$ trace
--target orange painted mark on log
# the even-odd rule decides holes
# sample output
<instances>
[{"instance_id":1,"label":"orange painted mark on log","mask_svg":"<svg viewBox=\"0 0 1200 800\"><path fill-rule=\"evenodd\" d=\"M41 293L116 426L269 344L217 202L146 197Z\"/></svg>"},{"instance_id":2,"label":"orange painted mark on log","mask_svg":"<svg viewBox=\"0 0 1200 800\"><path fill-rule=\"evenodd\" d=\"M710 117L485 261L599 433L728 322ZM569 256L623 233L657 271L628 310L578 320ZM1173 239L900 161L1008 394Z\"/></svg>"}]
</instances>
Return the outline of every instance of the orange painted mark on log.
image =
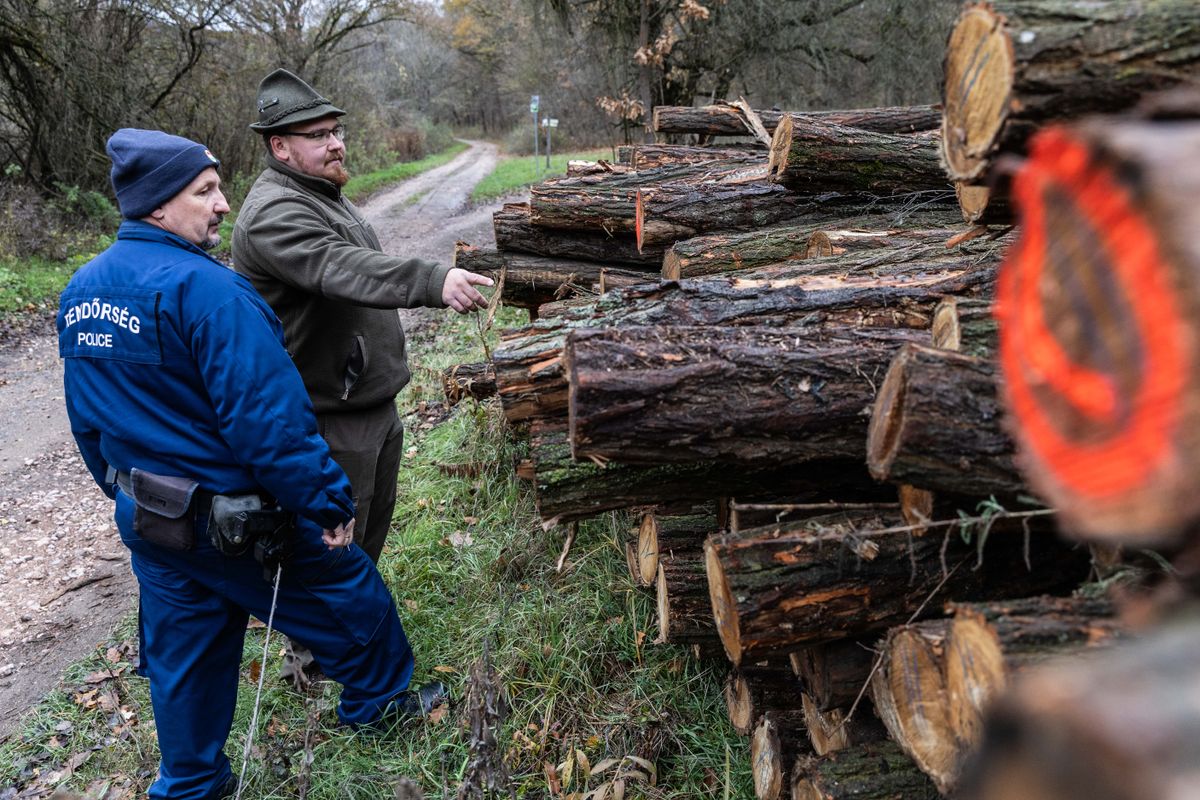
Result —
<instances>
[{"instance_id":1,"label":"orange painted mark on log","mask_svg":"<svg viewBox=\"0 0 1200 800\"><path fill-rule=\"evenodd\" d=\"M1170 272L1158 248L1155 233L1137 211L1127 190L1103 167L1092 162L1088 149L1063 129L1050 128L1034 138L1028 163L1013 179L1013 194L1022 218L1022 238L1008 256L998 279L996 313L1000 326L1000 357L1010 405L1031 451L1068 490L1096 499L1112 497L1144 485L1173 450L1172 439L1180 420L1188 356L1179 332L1182 328L1181 311L1172 290ZM1136 336L1144 355L1125 424L1099 441L1081 442L1064 435L1035 393L1035 387L1054 392L1078 415L1076 429L1096 424L1116 426L1119 400L1115 377L1074 362L1048 327L1039 290L1050 260L1045 199L1051 186L1073 199L1079 213L1092 224L1117 287L1132 309L1133 327L1126 335Z\"/></svg>"}]
</instances>

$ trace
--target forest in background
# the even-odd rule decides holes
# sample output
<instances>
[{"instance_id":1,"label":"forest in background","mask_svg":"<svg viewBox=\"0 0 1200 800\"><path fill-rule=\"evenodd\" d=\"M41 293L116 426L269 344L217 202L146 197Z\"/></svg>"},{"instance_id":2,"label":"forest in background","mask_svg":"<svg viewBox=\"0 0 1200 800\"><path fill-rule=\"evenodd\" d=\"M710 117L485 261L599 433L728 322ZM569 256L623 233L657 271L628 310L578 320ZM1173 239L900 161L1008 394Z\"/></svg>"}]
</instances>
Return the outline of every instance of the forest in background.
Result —
<instances>
[{"instance_id":1,"label":"forest in background","mask_svg":"<svg viewBox=\"0 0 1200 800\"><path fill-rule=\"evenodd\" d=\"M33 197L59 199L85 218L108 192L106 138L120 126L158 128L206 142L223 161L227 181L259 169L262 144L250 131L258 80L278 65L295 71L349 112L351 167L364 171L390 161L414 159L446 145L452 132L503 141L511 153L531 149L530 94L540 94L542 112L560 119L556 149L641 141L647 134L642 122L655 105L687 105L743 97L757 107L809 109L934 102L938 99L942 48L958 3L945 0L441 0L0 0L0 195L10 226Z\"/></svg>"}]
</instances>

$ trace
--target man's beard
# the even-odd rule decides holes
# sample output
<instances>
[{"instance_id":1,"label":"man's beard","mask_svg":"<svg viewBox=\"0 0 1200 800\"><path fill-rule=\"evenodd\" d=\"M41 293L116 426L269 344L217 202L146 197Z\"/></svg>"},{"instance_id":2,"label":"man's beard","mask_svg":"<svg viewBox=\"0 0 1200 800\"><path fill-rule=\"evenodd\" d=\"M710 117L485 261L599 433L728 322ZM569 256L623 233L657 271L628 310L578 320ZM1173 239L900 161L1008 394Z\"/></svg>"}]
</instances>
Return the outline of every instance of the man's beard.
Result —
<instances>
[{"instance_id":1,"label":"man's beard","mask_svg":"<svg viewBox=\"0 0 1200 800\"><path fill-rule=\"evenodd\" d=\"M326 176L328 180L339 187L344 187L349 180L350 177L348 172L341 163L334 165L326 165L327 172Z\"/></svg>"},{"instance_id":2,"label":"man's beard","mask_svg":"<svg viewBox=\"0 0 1200 800\"><path fill-rule=\"evenodd\" d=\"M222 240L219 232L209 237L205 238L200 244L201 249L208 251L214 249L220 244ZM209 227L220 225L223 219L221 216L215 216L210 222Z\"/></svg>"}]
</instances>

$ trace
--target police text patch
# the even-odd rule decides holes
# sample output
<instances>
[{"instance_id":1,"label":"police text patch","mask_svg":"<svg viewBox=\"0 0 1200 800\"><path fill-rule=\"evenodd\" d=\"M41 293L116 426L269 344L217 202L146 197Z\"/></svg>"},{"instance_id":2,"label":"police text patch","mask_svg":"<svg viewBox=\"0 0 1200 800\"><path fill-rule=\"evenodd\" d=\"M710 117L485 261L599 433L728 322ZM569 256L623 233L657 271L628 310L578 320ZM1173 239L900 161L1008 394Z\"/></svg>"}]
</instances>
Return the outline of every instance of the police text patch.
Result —
<instances>
[{"instance_id":1,"label":"police text patch","mask_svg":"<svg viewBox=\"0 0 1200 800\"><path fill-rule=\"evenodd\" d=\"M62 296L59 314L59 351L61 357L94 357L149 364L162 363L156 316L160 294L156 291L92 286L83 291L69 291Z\"/></svg>"}]
</instances>

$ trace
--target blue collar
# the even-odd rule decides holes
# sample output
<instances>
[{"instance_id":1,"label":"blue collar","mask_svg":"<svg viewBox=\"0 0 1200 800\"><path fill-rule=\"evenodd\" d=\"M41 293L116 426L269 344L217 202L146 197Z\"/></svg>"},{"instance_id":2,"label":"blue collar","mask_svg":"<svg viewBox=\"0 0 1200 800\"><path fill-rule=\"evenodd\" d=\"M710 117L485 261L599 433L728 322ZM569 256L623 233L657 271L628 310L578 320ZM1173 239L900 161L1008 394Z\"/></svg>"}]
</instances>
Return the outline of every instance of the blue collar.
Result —
<instances>
[{"instance_id":1,"label":"blue collar","mask_svg":"<svg viewBox=\"0 0 1200 800\"><path fill-rule=\"evenodd\" d=\"M141 220L126 220L122 221L117 233L117 239L140 240L160 243L179 248L204 257L216 264L225 267L203 249L175 234Z\"/></svg>"}]
</instances>

